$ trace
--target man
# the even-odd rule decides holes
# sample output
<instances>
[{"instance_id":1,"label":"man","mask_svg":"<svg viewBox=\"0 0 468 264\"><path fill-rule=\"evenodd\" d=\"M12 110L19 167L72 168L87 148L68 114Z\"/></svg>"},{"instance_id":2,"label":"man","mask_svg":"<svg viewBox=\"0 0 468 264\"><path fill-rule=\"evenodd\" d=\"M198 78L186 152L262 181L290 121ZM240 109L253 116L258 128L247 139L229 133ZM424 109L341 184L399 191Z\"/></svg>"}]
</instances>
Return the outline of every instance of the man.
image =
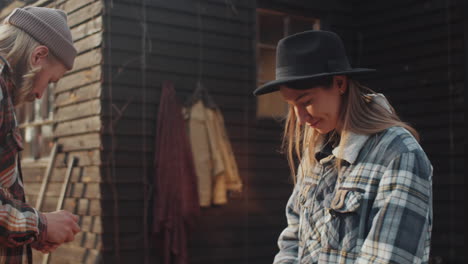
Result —
<instances>
[{"instance_id":1,"label":"man","mask_svg":"<svg viewBox=\"0 0 468 264\"><path fill-rule=\"evenodd\" d=\"M77 223L78 217L67 211L59 211L48 213L41 213L26 203L22 179L19 153L22 149L22 140L16 119L14 106L41 98L48 85L61 79L66 71L72 68L76 54L67 20L66 14L60 10L38 7L16 8L0 26L0 201L0 263L22 263L26 259L22 255L27 255L28 263L32 262L31 247L45 253L50 252L62 244L73 240L75 235L80 229Z\"/></svg>"}]
</instances>

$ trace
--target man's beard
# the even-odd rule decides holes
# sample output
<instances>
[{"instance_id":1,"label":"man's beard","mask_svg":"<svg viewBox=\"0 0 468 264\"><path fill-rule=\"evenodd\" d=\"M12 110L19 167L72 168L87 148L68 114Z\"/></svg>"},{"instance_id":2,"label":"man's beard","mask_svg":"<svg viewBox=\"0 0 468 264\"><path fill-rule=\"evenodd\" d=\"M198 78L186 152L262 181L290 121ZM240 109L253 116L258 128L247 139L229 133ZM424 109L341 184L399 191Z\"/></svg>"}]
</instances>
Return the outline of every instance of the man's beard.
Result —
<instances>
[{"instance_id":1,"label":"man's beard","mask_svg":"<svg viewBox=\"0 0 468 264\"><path fill-rule=\"evenodd\" d=\"M31 93L27 94L25 97L25 101L29 102L33 102L36 98L35 94Z\"/></svg>"}]
</instances>

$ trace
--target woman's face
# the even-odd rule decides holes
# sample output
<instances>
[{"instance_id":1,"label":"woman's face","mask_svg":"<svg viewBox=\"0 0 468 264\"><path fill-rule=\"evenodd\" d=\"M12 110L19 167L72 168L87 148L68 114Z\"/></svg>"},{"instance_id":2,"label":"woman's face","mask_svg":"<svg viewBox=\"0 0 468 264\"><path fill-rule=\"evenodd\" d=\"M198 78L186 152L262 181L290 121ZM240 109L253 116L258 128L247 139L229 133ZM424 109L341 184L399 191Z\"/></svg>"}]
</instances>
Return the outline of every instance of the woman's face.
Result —
<instances>
[{"instance_id":1,"label":"woman's face","mask_svg":"<svg viewBox=\"0 0 468 264\"><path fill-rule=\"evenodd\" d=\"M51 56L48 56L39 50L39 52L32 55L37 57L33 58L33 66L40 66L41 70L35 76L32 89L26 100L28 101L32 101L36 99L40 99L50 83L55 83L59 81L63 76L67 70L64 64Z\"/></svg>"},{"instance_id":2,"label":"woman's face","mask_svg":"<svg viewBox=\"0 0 468 264\"><path fill-rule=\"evenodd\" d=\"M307 125L314 129L321 134L326 134L337 128L342 96L347 86L346 80L347 82L346 76L334 76L331 87L318 86L303 90L292 89L285 86L280 86L280 91L283 97L289 105L293 107L296 117L301 125Z\"/></svg>"}]
</instances>

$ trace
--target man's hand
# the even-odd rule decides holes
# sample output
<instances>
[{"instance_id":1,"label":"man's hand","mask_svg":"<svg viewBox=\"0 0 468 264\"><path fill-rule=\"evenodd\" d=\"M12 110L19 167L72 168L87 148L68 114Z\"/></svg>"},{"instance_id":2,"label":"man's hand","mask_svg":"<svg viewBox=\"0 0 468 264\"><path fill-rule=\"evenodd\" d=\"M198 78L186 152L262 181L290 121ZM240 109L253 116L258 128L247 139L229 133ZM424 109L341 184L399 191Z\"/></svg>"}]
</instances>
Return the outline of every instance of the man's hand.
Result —
<instances>
[{"instance_id":1,"label":"man's hand","mask_svg":"<svg viewBox=\"0 0 468 264\"><path fill-rule=\"evenodd\" d=\"M73 241L75 234L79 232L80 228L77 223L78 221L78 216L71 213L67 211L62 210L49 213L43 213L47 220L47 242L51 244L57 244L57 246L63 243Z\"/></svg>"}]
</instances>

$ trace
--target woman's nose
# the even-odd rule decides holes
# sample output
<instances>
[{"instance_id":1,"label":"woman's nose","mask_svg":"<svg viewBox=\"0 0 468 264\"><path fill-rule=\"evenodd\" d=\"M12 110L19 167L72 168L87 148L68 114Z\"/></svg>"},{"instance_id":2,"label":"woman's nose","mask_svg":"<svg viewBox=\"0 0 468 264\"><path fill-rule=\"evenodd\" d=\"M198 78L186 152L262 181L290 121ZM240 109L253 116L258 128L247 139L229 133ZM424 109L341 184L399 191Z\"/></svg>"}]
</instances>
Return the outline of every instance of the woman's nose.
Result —
<instances>
[{"instance_id":1,"label":"woman's nose","mask_svg":"<svg viewBox=\"0 0 468 264\"><path fill-rule=\"evenodd\" d=\"M304 108L298 107L296 109L296 115L299 121L300 125L304 125L308 120L310 117L310 116L307 111Z\"/></svg>"}]
</instances>

